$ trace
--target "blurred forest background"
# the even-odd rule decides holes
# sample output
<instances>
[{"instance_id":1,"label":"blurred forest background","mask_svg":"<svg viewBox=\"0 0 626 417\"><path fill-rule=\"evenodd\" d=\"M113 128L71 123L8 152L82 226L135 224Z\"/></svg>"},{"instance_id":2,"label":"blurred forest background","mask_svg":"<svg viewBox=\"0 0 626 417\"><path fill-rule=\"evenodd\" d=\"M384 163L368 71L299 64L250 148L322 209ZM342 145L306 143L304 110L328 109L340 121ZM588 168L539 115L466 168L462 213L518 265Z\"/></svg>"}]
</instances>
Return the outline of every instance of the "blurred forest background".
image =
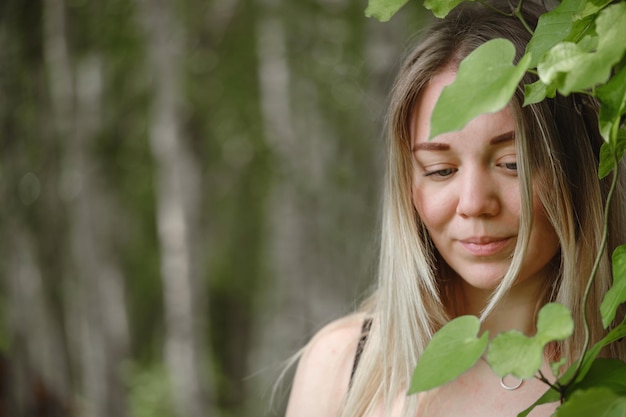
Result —
<instances>
[{"instance_id":1,"label":"blurred forest background","mask_svg":"<svg viewBox=\"0 0 626 417\"><path fill-rule=\"evenodd\" d=\"M384 155L382 131L386 98L400 57L429 14L415 1L385 25L363 16L366 0L1 0L0 5L0 251L0 416L179 417L230 417L283 416L290 376L278 391L275 403L270 407L270 391L285 363L321 325L353 309L371 284L376 262L377 222Z\"/></svg>"}]
</instances>

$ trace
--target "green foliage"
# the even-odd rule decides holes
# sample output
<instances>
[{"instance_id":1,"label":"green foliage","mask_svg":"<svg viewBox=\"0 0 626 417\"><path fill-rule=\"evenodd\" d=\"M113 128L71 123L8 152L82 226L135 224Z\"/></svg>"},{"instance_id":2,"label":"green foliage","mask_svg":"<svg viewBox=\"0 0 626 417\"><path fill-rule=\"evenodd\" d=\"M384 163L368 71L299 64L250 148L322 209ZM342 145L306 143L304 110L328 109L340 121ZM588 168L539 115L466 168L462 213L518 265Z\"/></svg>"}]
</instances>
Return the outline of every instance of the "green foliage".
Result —
<instances>
[{"instance_id":1,"label":"green foliage","mask_svg":"<svg viewBox=\"0 0 626 417\"><path fill-rule=\"evenodd\" d=\"M171 396L170 383L167 372L163 365L158 364L150 367L142 367L135 365L128 365L126 371L126 379L128 385L129 417L171 417L175 415Z\"/></svg>"},{"instance_id":2,"label":"green foliage","mask_svg":"<svg viewBox=\"0 0 626 417\"><path fill-rule=\"evenodd\" d=\"M528 44L526 50L532 57L530 66L535 67L542 56L557 44L567 38L572 29L575 17L585 4L585 0L564 0L558 7L551 11L542 15L539 19L535 33L535 35Z\"/></svg>"},{"instance_id":3,"label":"green foliage","mask_svg":"<svg viewBox=\"0 0 626 417\"><path fill-rule=\"evenodd\" d=\"M567 339L573 332L573 322L570 311L561 304L549 303L542 308L538 315L536 335L529 337L518 331L511 331L502 333L496 336L490 344L487 359L495 373L502 377L509 374L526 379L535 375L542 365L544 348L549 342Z\"/></svg>"},{"instance_id":4,"label":"green foliage","mask_svg":"<svg viewBox=\"0 0 626 417\"><path fill-rule=\"evenodd\" d=\"M593 366L594 362L603 348L625 337L626 335L626 317L619 326L617 326L613 329L603 338L593 346L583 355L579 369L578 376L576 377L574 382L581 382L585 376ZM563 382L568 381L568 374L567 371L564 375Z\"/></svg>"},{"instance_id":5,"label":"green foliage","mask_svg":"<svg viewBox=\"0 0 626 417\"><path fill-rule=\"evenodd\" d=\"M365 12L366 16L373 17L382 22L388 21L400 8L406 4L408 0L384 0L386 1L371 0L368 4L367 8Z\"/></svg>"},{"instance_id":6,"label":"green foliage","mask_svg":"<svg viewBox=\"0 0 626 417\"><path fill-rule=\"evenodd\" d=\"M626 39L626 3L620 3L608 7L600 12L595 22L597 35L586 38L577 43L571 42L560 42L547 52L537 67L541 80L547 84L555 84L559 92L565 95L575 91L582 91L607 81L614 65L618 63L626 50L626 43L620 40Z\"/></svg>"},{"instance_id":7,"label":"green foliage","mask_svg":"<svg viewBox=\"0 0 626 417\"><path fill-rule=\"evenodd\" d=\"M626 302L626 245L622 245L613 252L612 262L614 281L612 288L606 293L600 308L603 324L606 329L614 319L618 308L622 303Z\"/></svg>"},{"instance_id":8,"label":"green foliage","mask_svg":"<svg viewBox=\"0 0 626 417\"><path fill-rule=\"evenodd\" d=\"M523 105L526 106L532 104L537 103L543 100L547 97L552 98L556 95L556 88L552 86L548 86L539 80L534 83L525 85L525 99Z\"/></svg>"},{"instance_id":9,"label":"green foliage","mask_svg":"<svg viewBox=\"0 0 626 417\"><path fill-rule=\"evenodd\" d=\"M515 49L511 42L503 39L495 39L482 45L470 54L461 64L455 81L444 88L432 114L430 139L442 133L461 129L471 120L480 114L495 112L506 106L528 67L531 58L527 55L515 67L512 63L515 53ZM476 86L480 86L481 95L476 94Z\"/></svg>"},{"instance_id":10,"label":"green foliage","mask_svg":"<svg viewBox=\"0 0 626 417\"><path fill-rule=\"evenodd\" d=\"M614 359L601 358L594 361L584 378L574 386L577 389L587 389L597 386L609 388L617 394L626 394L626 364L622 361Z\"/></svg>"},{"instance_id":11,"label":"green foliage","mask_svg":"<svg viewBox=\"0 0 626 417\"><path fill-rule=\"evenodd\" d=\"M458 5L462 3L465 0L447 0L443 1L439 0L424 0L424 7L432 11L433 15L439 18L443 18L453 9Z\"/></svg>"},{"instance_id":12,"label":"green foliage","mask_svg":"<svg viewBox=\"0 0 626 417\"><path fill-rule=\"evenodd\" d=\"M607 388L600 387L587 390L576 391L567 402L560 406L555 413L555 417L586 417L590 416L599 417L616 417L626 415L626 397L619 395Z\"/></svg>"},{"instance_id":13,"label":"green foliage","mask_svg":"<svg viewBox=\"0 0 626 417\"><path fill-rule=\"evenodd\" d=\"M451 381L472 367L482 355L488 343L488 332L483 333L480 337L476 337L480 326L479 320L474 316L461 316L449 322L435 335L427 348L423 353L416 367L409 390L409 394L428 390Z\"/></svg>"},{"instance_id":14,"label":"green foliage","mask_svg":"<svg viewBox=\"0 0 626 417\"><path fill-rule=\"evenodd\" d=\"M566 95L576 92L586 93L600 101L599 130L605 142L601 149L598 173L600 179L614 173L626 149L626 129L624 122L626 107L626 3L606 0L563 0L556 8L542 15L523 56L517 66L512 65L514 50L510 43L501 39L492 40L479 47L460 64L456 80L444 90L433 111L430 137L460 129L468 122L480 114L499 110L511 100L519 82L527 71L537 74L540 80L525 86L524 106L540 102L557 94ZM598 358L602 349L626 336L626 319L609 331L604 338L589 348L588 337L580 358L563 358L550 365L557 381L551 384L540 372L546 344L570 337L574 329L573 320L567 307L553 303L545 306L538 315L537 332L533 337L514 331L500 333L488 345L487 360L495 373L502 376L509 374L522 378L537 377L548 385L548 389L532 406L520 413L519 417L527 416L537 405L560 401L555 417L626 416L626 363L619 360ZM452 321L438 332L422 355L414 373L410 393L426 390L448 382L471 367L484 350L483 337L477 339L478 321L465 316ZM619 307L626 302L626 244L616 249L612 255L614 286L606 293L599 312L605 329L614 322ZM463 1L455 0L426 0L423 5L438 17L443 17ZM607 206L615 189L617 175L613 175ZM596 273L595 268L587 281L588 289L592 286ZM383 0L369 0L381 8L390 2ZM561 374L561 367L570 360L574 363ZM598 261L603 256L604 243L598 254ZM588 336L587 319L584 314L585 331ZM608 226L605 222L603 234L607 236ZM478 97L471 93L478 90L482 91ZM467 327L460 329L459 323L465 323ZM464 351L463 358L456 356Z\"/></svg>"},{"instance_id":15,"label":"green foliage","mask_svg":"<svg viewBox=\"0 0 626 417\"><path fill-rule=\"evenodd\" d=\"M626 130L621 129L616 136L618 136L617 144L613 145L610 143L604 143L600 150L600 161L598 171L598 175L600 179L604 178L616 168L616 161L620 160L622 157L626 148Z\"/></svg>"},{"instance_id":16,"label":"green foliage","mask_svg":"<svg viewBox=\"0 0 626 417\"><path fill-rule=\"evenodd\" d=\"M614 135L613 130L619 128L621 118L626 112L626 66L624 66L604 85L596 89L596 95L602 104L599 116L600 131L606 141L610 144L612 135L616 142L611 144L617 151L621 145L622 154L625 140L624 136ZM621 154L617 154L618 159L621 158Z\"/></svg>"}]
</instances>

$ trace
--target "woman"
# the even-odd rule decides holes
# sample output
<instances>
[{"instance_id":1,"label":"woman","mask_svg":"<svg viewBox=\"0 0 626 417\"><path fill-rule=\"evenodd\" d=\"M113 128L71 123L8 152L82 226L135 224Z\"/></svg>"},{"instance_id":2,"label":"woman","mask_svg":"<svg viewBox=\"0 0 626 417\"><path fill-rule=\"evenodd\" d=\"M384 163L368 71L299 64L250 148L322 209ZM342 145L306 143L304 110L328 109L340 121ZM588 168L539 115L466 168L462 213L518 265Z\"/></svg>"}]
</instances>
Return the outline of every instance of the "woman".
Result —
<instances>
[{"instance_id":1,"label":"woman","mask_svg":"<svg viewBox=\"0 0 626 417\"><path fill-rule=\"evenodd\" d=\"M580 354L583 343L581 300L601 239L603 208L610 179L597 180L598 155L602 140L597 131L597 107L591 100L571 94L523 108L523 85L535 81L527 74L510 104L498 113L479 115L460 131L442 134L427 142L431 111L443 87L453 81L460 61L481 44L496 37L512 40L519 60L531 36L518 19L499 13L484 5L461 6L431 28L402 66L391 96L388 120L387 164L378 288L358 313L332 323L320 331L306 347L299 364L287 412L287 417L423 416L512 417L534 402L548 387L538 380L526 380L518 387L516 381L501 381L482 360L458 379L426 394L405 396L414 367L433 334L452 318L469 313L481 317L481 329L492 336L512 328L533 335L537 310L548 301L562 302L572 310L577 329L573 337L547 349L543 373L549 375L548 361L564 357L570 362ZM608 254L626 238L624 188L622 180L611 207L609 244L589 300L592 342L603 335L597 312L603 295L612 282ZM542 10L526 1L523 10L525 22L534 27ZM605 354L626 359L626 349L623 343L612 345ZM530 416L550 416L556 404L536 408ZM501 11L511 11L507 3L492 4Z\"/></svg>"}]
</instances>

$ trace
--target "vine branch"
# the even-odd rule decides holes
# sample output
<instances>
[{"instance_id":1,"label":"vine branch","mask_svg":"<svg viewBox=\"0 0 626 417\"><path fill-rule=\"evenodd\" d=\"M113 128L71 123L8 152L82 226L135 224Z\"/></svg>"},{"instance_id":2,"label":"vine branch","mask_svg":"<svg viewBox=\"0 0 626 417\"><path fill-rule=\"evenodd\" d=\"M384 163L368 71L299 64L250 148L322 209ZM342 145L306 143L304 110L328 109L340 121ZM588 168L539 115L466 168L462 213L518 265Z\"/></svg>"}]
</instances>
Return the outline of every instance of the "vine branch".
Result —
<instances>
[{"instance_id":1,"label":"vine branch","mask_svg":"<svg viewBox=\"0 0 626 417\"><path fill-rule=\"evenodd\" d=\"M522 12L521 12L524 0L520 0L517 5L515 9L513 11L513 15L518 18L527 31L531 34L531 37L534 33L534 31L526 21L523 16Z\"/></svg>"},{"instance_id":2,"label":"vine branch","mask_svg":"<svg viewBox=\"0 0 626 417\"><path fill-rule=\"evenodd\" d=\"M590 341L590 329L587 308L588 300L593 284L595 280L600 263L604 255L608 238L608 229L610 204L616 187L619 175L619 161L614 153L615 168L613 170L613 176L607 197L604 209L604 219L601 245L598 251L585 291L582 304L583 308L582 314L583 318L585 337L582 352L574 373L568 384L573 383L579 375L583 363L583 359L588 350Z\"/></svg>"}]
</instances>

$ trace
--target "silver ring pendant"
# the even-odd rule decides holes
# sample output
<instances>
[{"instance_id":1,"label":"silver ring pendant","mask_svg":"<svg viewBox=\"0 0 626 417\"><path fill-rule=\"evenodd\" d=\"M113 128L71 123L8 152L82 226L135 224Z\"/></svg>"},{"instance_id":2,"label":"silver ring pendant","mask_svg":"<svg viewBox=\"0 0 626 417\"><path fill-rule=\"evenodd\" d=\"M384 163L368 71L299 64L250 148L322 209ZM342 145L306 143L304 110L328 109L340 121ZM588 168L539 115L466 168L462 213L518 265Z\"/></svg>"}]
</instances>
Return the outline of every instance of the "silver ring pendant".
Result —
<instances>
[{"instance_id":1,"label":"silver ring pendant","mask_svg":"<svg viewBox=\"0 0 626 417\"><path fill-rule=\"evenodd\" d=\"M501 377L500 381L500 385L506 390L510 390L510 391L518 389L523 383L524 380L520 378L518 383L514 385L507 385L504 380L505 377Z\"/></svg>"}]
</instances>

